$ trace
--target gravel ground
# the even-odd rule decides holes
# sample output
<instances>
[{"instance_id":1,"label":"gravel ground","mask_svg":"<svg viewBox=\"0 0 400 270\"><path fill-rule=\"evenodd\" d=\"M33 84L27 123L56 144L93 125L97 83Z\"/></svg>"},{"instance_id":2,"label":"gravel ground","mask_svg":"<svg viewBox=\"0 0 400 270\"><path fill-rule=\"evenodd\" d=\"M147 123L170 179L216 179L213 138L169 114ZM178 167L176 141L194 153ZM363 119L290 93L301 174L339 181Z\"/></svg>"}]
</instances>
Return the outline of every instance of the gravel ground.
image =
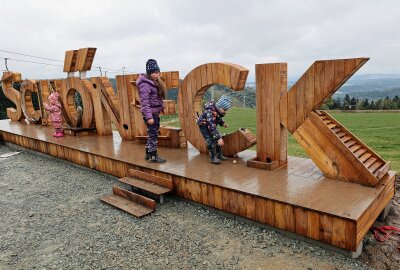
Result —
<instances>
[{"instance_id":1,"label":"gravel ground","mask_svg":"<svg viewBox=\"0 0 400 270\"><path fill-rule=\"evenodd\" d=\"M102 195L109 194L117 178L78 167L57 159L49 158L22 151L20 154L6 158L0 158L0 269L370 269L368 260L350 259L336 253L325 250L305 242L289 238L279 233L234 219L175 197L167 197L165 202L152 215L139 219L102 203L99 199ZM19 150L0 144L0 155Z\"/></svg>"}]
</instances>

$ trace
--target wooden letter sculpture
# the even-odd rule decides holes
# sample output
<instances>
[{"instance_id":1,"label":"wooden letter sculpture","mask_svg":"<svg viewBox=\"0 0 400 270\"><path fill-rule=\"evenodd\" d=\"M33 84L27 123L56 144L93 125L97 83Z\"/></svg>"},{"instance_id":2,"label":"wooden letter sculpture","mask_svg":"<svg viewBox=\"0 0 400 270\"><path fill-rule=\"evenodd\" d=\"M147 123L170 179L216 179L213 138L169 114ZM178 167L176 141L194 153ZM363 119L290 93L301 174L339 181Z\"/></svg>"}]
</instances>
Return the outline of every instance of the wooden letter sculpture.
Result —
<instances>
[{"instance_id":1,"label":"wooden letter sculpture","mask_svg":"<svg viewBox=\"0 0 400 270\"><path fill-rule=\"evenodd\" d=\"M289 91L282 96L280 102L281 123L291 132L326 177L353 182L374 187L389 170L389 164L381 158L326 112L316 111L326 98L330 97L343 84L363 65L367 62L369 58L357 58L353 59L316 61L292 87Z\"/></svg>"},{"instance_id":2,"label":"wooden letter sculpture","mask_svg":"<svg viewBox=\"0 0 400 270\"><path fill-rule=\"evenodd\" d=\"M257 130L257 157L247 161L247 166L261 169L274 170L287 164L287 129L281 124L280 117L281 108L280 105L280 97L287 92L287 63L279 63L275 64L256 64L256 90Z\"/></svg>"},{"instance_id":3,"label":"wooden letter sculpture","mask_svg":"<svg viewBox=\"0 0 400 270\"><path fill-rule=\"evenodd\" d=\"M221 84L237 91L243 90L244 88L248 73L248 70L238 65L223 63L209 63L197 67L188 73L182 82L178 97L179 116L181 125L187 139L191 144L201 152L206 152L206 146L196 122L197 113L201 114L202 110L202 106L201 102L204 94L213 84ZM222 137L225 143L224 148L224 155L231 156L248 148L256 143L255 137L247 130L240 130Z\"/></svg>"},{"instance_id":4,"label":"wooden letter sculpture","mask_svg":"<svg viewBox=\"0 0 400 270\"><path fill-rule=\"evenodd\" d=\"M244 128L222 137L225 141L224 154L231 157L257 143L257 156L248 162L248 166L271 170L277 169L287 164L287 131L291 132L326 177L353 182L369 186L375 186L389 170L389 163L385 161L326 112L318 111L319 106L353 75L369 58L356 58L351 59L316 61L287 92L287 63L256 64L257 106L257 132L256 137ZM113 88L107 77L95 77L86 80L86 71L90 70L97 48L84 48L76 50L67 51L65 55L64 71L68 73L68 79L51 81L36 81L26 80L22 83L21 92L13 88L13 82L21 82L21 73L4 71L2 79L2 87L6 97L16 104L16 109L7 107L7 115L13 122L26 118L29 122L46 124L48 120L45 112L42 108L42 102L47 99L51 89L60 93L64 111L63 115L66 123L71 128L95 129L99 135L112 135L111 121L123 139L146 142L146 130L140 110L140 101L135 81L140 74L129 74L116 77L117 89ZM209 63L197 67L188 73L181 85L178 93L179 117L182 129L162 125L160 131L160 146L177 147L186 147L186 138L201 152L206 152L206 146L196 122L197 113L202 113L202 96L213 84L221 84L237 91L243 90L248 74L248 70L238 65L225 63ZM179 87L179 72L161 72L166 89ZM83 104L83 112L79 116L74 99L76 91L80 94ZM164 101L166 114L175 113L175 101ZM38 92L40 110L35 110L32 101L32 92ZM74 72L79 72L79 77L74 76Z\"/></svg>"},{"instance_id":5,"label":"wooden letter sculpture","mask_svg":"<svg viewBox=\"0 0 400 270\"><path fill-rule=\"evenodd\" d=\"M15 104L16 108L8 108L6 109L7 115L7 117L13 121L18 121L24 118L22 110L21 97L21 93L13 87L13 83L21 82L21 73L14 72L10 72L6 71L8 72L4 72L1 80L2 84L2 88L5 95L5 96Z\"/></svg>"}]
</instances>

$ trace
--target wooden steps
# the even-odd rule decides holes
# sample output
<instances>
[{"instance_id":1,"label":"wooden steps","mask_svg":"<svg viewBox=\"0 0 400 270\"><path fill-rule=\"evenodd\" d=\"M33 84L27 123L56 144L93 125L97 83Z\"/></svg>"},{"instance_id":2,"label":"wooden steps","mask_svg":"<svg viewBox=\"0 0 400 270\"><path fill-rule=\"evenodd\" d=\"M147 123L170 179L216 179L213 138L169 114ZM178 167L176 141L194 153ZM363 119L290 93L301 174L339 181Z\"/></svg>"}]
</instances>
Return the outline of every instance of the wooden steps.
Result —
<instances>
[{"instance_id":1,"label":"wooden steps","mask_svg":"<svg viewBox=\"0 0 400 270\"><path fill-rule=\"evenodd\" d=\"M389 170L389 164L390 163L386 162L373 151L370 149L349 131L342 126L330 115L324 111L320 111L316 114L331 132L336 135L338 139L342 142L342 146L344 146L351 154L357 158L358 162L362 164L364 169L372 174L371 176L376 178L376 184ZM344 151L341 147L340 151Z\"/></svg>"},{"instance_id":2,"label":"wooden steps","mask_svg":"<svg viewBox=\"0 0 400 270\"><path fill-rule=\"evenodd\" d=\"M130 177L125 177L118 180L123 183L124 183L136 188L147 191L148 192L159 196L164 194L170 192L171 190L167 188L153 183L138 179Z\"/></svg>"},{"instance_id":3,"label":"wooden steps","mask_svg":"<svg viewBox=\"0 0 400 270\"><path fill-rule=\"evenodd\" d=\"M156 205L154 200L145 197L140 195L123 189L113 185L113 194L104 196L100 199L102 201L124 211L136 217L142 217L151 213L155 211Z\"/></svg>"},{"instance_id":4,"label":"wooden steps","mask_svg":"<svg viewBox=\"0 0 400 270\"><path fill-rule=\"evenodd\" d=\"M141 217L149 214L155 211L156 207L156 202L152 199L134 192L129 191L113 185L113 195L106 195L101 198L102 201L131 214L136 217ZM139 192L145 192L159 197L160 203L163 203L163 195L173 190L173 184L172 180L140 171L138 170L130 169L130 174L131 176L120 178L119 182L126 184L133 188Z\"/></svg>"}]
</instances>

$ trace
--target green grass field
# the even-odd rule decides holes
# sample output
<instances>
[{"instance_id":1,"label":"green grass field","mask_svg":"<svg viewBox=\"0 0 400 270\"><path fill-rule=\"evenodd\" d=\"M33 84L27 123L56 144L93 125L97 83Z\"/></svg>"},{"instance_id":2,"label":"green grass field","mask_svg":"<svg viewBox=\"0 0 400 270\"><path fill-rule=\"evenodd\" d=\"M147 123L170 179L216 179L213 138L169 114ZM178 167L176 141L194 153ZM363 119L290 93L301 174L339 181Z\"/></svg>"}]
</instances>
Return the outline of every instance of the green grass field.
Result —
<instances>
[{"instance_id":1,"label":"green grass field","mask_svg":"<svg viewBox=\"0 0 400 270\"><path fill-rule=\"evenodd\" d=\"M400 113L332 113L331 115L378 154L384 159L391 161L391 168L400 172ZM232 108L228 113L224 119L229 125L228 129L220 128L221 133L228 133L236 130L242 127L248 127L255 135L256 129L256 113L255 109ZM288 148L288 155L295 156L305 157L307 156L303 150L293 137L289 133ZM168 124L179 126L178 119L174 122Z\"/></svg>"}]
</instances>

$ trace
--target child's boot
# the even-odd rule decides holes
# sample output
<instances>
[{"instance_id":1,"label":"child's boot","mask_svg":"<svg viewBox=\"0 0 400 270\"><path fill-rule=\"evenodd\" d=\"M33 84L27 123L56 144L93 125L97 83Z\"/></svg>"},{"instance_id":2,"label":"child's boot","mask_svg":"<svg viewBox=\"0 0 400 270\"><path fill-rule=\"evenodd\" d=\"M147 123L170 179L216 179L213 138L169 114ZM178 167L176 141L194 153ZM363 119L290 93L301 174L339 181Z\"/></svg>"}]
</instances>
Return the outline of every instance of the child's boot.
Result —
<instances>
[{"instance_id":1,"label":"child's boot","mask_svg":"<svg viewBox=\"0 0 400 270\"><path fill-rule=\"evenodd\" d=\"M55 137L64 137L64 132L62 131L57 131Z\"/></svg>"},{"instance_id":2,"label":"child's boot","mask_svg":"<svg viewBox=\"0 0 400 270\"><path fill-rule=\"evenodd\" d=\"M157 151L152 151L154 152L150 152L150 156L149 161L151 163L165 163L166 161L166 160L161 158L161 157L158 156Z\"/></svg>"},{"instance_id":3,"label":"child's boot","mask_svg":"<svg viewBox=\"0 0 400 270\"><path fill-rule=\"evenodd\" d=\"M145 147L145 160L149 160L150 158L150 154L147 147Z\"/></svg>"},{"instance_id":4,"label":"child's boot","mask_svg":"<svg viewBox=\"0 0 400 270\"><path fill-rule=\"evenodd\" d=\"M218 159L223 160L228 160L228 158L223 155L222 151L222 147L218 145L216 147L217 157Z\"/></svg>"},{"instance_id":5,"label":"child's boot","mask_svg":"<svg viewBox=\"0 0 400 270\"><path fill-rule=\"evenodd\" d=\"M217 158L216 150L216 146L215 143L211 143L208 147L210 158L210 162L214 164L220 164L220 159Z\"/></svg>"}]
</instances>

